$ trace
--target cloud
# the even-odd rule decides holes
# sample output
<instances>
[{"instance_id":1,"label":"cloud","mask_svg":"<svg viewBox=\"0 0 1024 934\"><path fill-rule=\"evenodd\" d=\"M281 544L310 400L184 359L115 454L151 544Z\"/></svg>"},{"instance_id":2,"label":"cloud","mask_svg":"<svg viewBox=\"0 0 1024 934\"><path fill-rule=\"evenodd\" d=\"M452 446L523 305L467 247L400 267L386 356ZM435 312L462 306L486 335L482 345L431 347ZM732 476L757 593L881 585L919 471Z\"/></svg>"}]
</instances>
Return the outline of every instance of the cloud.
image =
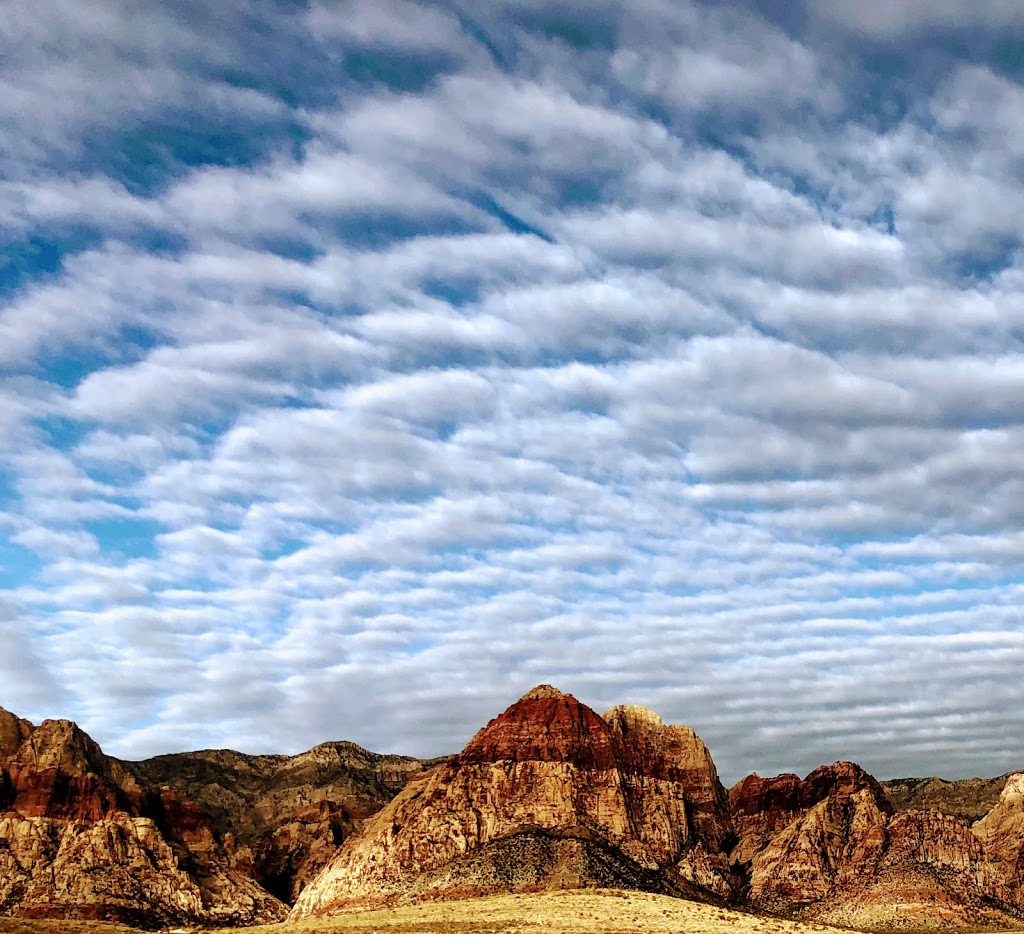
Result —
<instances>
[{"instance_id":1,"label":"cloud","mask_svg":"<svg viewBox=\"0 0 1024 934\"><path fill-rule=\"evenodd\" d=\"M876 2L856 3L849 0L841 1L827 5L806 4L808 9L814 17L871 38L890 41L911 35L934 32L955 34L975 29L991 32L1020 26L1024 17L1019 7L1010 0L987 0L965 7L953 0L910 0L897 6Z\"/></svg>"},{"instance_id":2,"label":"cloud","mask_svg":"<svg viewBox=\"0 0 1024 934\"><path fill-rule=\"evenodd\" d=\"M116 3L87 18L67 5L11 7L15 53L2 67L0 211L11 261L0 273L0 617L0 703L30 716L76 716L111 752L132 757L203 745L289 753L333 737L422 756L454 751L496 712L537 682L550 681L597 707L636 701L699 730L728 779L853 757L880 774L993 774L1020 767L1020 572L1024 562L1021 416L1020 80L979 37L1013 26L1010 7L910 4L884 11L841 3L771 15L748 4L518 2L475 8L449 3L222 4L199 11Z\"/></svg>"}]
</instances>

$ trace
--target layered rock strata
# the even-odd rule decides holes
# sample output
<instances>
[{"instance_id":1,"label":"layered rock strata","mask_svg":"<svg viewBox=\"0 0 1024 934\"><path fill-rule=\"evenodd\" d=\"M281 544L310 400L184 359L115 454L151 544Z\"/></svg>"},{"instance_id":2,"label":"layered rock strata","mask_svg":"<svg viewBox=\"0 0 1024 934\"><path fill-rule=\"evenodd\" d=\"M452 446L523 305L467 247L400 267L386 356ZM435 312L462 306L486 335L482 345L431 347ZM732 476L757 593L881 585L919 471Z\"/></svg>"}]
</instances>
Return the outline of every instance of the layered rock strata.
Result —
<instances>
[{"instance_id":1,"label":"layered rock strata","mask_svg":"<svg viewBox=\"0 0 1024 934\"><path fill-rule=\"evenodd\" d=\"M688 727L665 726L655 713L639 707L615 707L602 717L569 695L541 685L484 727L455 759L411 780L399 795L346 844L321 875L302 892L290 917L301 918L359 905L379 904L400 897L442 897L552 887L616 885L702 897L731 898L736 883L724 855L732 830L727 797L706 747Z\"/></svg>"},{"instance_id":2,"label":"layered rock strata","mask_svg":"<svg viewBox=\"0 0 1024 934\"><path fill-rule=\"evenodd\" d=\"M1010 898L1016 906L1024 909L1024 773L1017 773L1009 776L997 803L987 815L973 825L974 833L983 845L994 872L1002 884L1007 888Z\"/></svg>"}]
</instances>

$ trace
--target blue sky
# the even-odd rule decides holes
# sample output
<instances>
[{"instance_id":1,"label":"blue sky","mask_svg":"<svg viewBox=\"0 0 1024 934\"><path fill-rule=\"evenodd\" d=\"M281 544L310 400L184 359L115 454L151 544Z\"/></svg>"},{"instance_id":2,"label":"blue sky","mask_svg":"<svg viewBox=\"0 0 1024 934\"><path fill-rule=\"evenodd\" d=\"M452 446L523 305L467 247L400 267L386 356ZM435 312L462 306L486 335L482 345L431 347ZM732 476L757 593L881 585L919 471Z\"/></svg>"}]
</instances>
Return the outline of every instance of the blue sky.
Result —
<instances>
[{"instance_id":1,"label":"blue sky","mask_svg":"<svg viewBox=\"0 0 1024 934\"><path fill-rule=\"evenodd\" d=\"M1024 346L1024 6L1010 2L538 2L218 2L12 2L0 10L0 438L0 703L26 717L74 717L111 752L128 758L209 745L292 753L329 738L424 756L459 749L478 726L536 683L551 682L597 708L635 701L699 731L728 781L851 757L878 775L993 775L1024 766Z\"/></svg>"}]
</instances>

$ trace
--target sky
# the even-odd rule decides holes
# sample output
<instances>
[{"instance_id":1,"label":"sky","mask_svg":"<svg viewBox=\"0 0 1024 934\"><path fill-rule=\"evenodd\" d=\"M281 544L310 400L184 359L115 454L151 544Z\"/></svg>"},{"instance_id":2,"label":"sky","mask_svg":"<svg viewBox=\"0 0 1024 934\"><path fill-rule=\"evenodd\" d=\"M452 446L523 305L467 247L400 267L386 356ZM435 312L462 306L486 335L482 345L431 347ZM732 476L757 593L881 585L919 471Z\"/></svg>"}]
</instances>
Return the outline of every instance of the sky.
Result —
<instances>
[{"instance_id":1,"label":"sky","mask_svg":"<svg viewBox=\"0 0 1024 934\"><path fill-rule=\"evenodd\" d=\"M851 758L878 776L992 776L1024 767L1024 11L1018 0L629 0L308 0L6 0L0 15L0 705L28 718L70 717L121 758L208 747L294 753L330 739L419 756L456 752L485 723L535 684L551 683L597 709L637 702L699 732L726 782Z\"/></svg>"}]
</instances>

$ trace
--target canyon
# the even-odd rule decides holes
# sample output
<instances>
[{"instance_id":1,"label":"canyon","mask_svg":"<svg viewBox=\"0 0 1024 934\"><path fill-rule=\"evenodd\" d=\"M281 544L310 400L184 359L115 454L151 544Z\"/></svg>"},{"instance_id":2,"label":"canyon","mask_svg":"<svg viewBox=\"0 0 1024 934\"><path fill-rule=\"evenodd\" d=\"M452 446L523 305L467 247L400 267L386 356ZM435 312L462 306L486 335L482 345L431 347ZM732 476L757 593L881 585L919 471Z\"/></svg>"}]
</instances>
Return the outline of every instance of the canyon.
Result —
<instances>
[{"instance_id":1,"label":"canyon","mask_svg":"<svg viewBox=\"0 0 1024 934\"><path fill-rule=\"evenodd\" d=\"M182 923L229 926L302 919L418 902L565 889L637 890L778 916L870 930L1021 928L1024 915L1024 773L953 783L933 778L878 781L850 761L820 767L808 775L748 776L726 790L709 751L691 727L667 724L645 707L621 705L599 714L569 694L541 684L483 727L458 755L431 760L375 754L350 743L330 741L297 756L250 756L226 750L180 753L137 762L114 760L69 720L48 720L36 726L0 708L0 916L110 919L148 927Z\"/></svg>"}]
</instances>

